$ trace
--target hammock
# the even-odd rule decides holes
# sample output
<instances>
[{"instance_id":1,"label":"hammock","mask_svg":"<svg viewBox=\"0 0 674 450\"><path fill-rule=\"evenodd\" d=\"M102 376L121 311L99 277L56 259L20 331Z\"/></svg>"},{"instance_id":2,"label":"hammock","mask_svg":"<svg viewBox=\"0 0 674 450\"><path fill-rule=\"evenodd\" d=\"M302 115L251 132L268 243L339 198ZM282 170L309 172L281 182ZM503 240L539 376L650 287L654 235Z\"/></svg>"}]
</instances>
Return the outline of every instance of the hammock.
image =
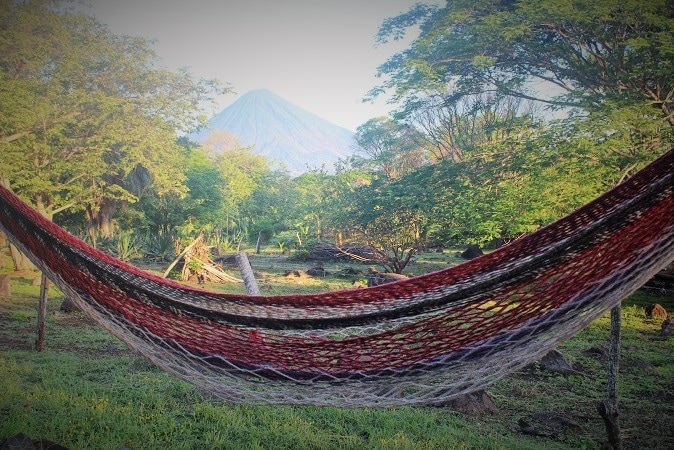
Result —
<instances>
[{"instance_id":1,"label":"hammock","mask_svg":"<svg viewBox=\"0 0 674 450\"><path fill-rule=\"evenodd\" d=\"M451 268L410 279L371 288L312 294L277 296L249 296L212 293L155 276L94 249L37 213L6 189L0 186L0 228L65 294L73 299L88 315L151 362L226 401L235 403L328 405L350 407L437 404L487 386L535 360L581 330L636 289L674 259L674 149L617 187L566 217L493 252Z\"/></svg>"}]
</instances>

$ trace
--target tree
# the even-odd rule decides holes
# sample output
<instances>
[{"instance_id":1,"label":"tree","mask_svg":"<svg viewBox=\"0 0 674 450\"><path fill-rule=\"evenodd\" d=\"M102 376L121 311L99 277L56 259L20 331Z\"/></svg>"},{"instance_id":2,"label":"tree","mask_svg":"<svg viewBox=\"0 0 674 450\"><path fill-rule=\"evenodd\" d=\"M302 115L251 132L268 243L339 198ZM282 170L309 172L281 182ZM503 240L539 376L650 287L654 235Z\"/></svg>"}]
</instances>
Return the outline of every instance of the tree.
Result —
<instances>
[{"instance_id":1,"label":"tree","mask_svg":"<svg viewBox=\"0 0 674 450\"><path fill-rule=\"evenodd\" d=\"M257 187L250 197L240 205L242 215L258 220L266 220L279 228L286 228L289 224L293 224L299 221L297 210L297 200L299 195L295 181L286 171L280 170L272 170L263 175Z\"/></svg>"},{"instance_id":2,"label":"tree","mask_svg":"<svg viewBox=\"0 0 674 450\"><path fill-rule=\"evenodd\" d=\"M332 186L334 179L334 175L328 174L324 168L319 169L313 169L302 174L295 179L298 195L297 203L303 220L295 225L301 228L307 226L312 227L316 240L320 241L323 235L325 217L331 209Z\"/></svg>"},{"instance_id":3,"label":"tree","mask_svg":"<svg viewBox=\"0 0 674 450\"><path fill-rule=\"evenodd\" d=\"M247 224L256 218L241 216L244 204L264 182L265 178L270 171L270 163L266 157L254 154L252 147L244 147L234 135L224 132L216 132L209 139L202 143L203 148L213 161L214 166L218 169L222 183L219 187L223 200L223 210L221 215L228 235L230 228L230 222L235 221L243 234L247 233Z\"/></svg>"},{"instance_id":4,"label":"tree","mask_svg":"<svg viewBox=\"0 0 674 450\"><path fill-rule=\"evenodd\" d=\"M111 218L119 202L135 201L142 190L138 190L139 174L161 195L171 192L181 195L184 191L180 149L175 142L176 131L190 129L202 119L196 106L217 90L215 82L192 79L186 71L175 73L157 67L156 56L145 39L113 35L104 26L87 16L61 10L59 2L35 1L3 1L0 10L0 175L12 183L12 187L47 217L70 208L85 209L92 223L106 234L111 232Z\"/></svg>"},{"instance_id":5,"label":"tree","mask_svg":"<svg viewBox=\"0 0 674 450\"><path fill-rule=\"evenodd\" d=\"M540 0L461 0L449 2L443 7L417 5L404 14L386 20L379 30L378 39L383 42L401 37L410 26L419 25L421 33L409 48L392 57L379 68L379 74L389 76L383 85L371 90L371 96L392 88L398 99L420 91L444 92L449 85L455 95L473 94L495 90L508 95L538 100L557 107L578 107L588 110L610 101L616 104L647 103L661 112L661 116L674 126L674 10L668 0L604 0L592 1L570 0L555 2Z\"/></svg>"},{"instance_id":6,"label":"tree","mask_svg":"<svg viewBox=\"0 0 674 450\"><path fill-rule=\"evenodd\" d=\"M372 166L377 170L381 170L388 179L395 179L421 166L426 162L425 153L412 138L408 128L400 125L388 117L377 117L369 120L357 128L355 138L359 150L366 155L365 163Z\"/></svg>"},{"instance_id":7,"label":"tree","mask_svg":"<svg viewBox=\"0 0 674 450\"><path fill-rule=\"evenodd\" d=\"M370 91L373 96L391 88L404 106L397 116L416 130L418 137L434 150L435 161L449 159L460 167L443 164L438 172L456 176L439 189L451 204L440 216L450 219L447 223L466 231L467 221L455 222L462 216L473 219L472 239L485 239L491 234L511 235L548 223L634 172L672 145L672 101L674 97L674 46L671 4L663 0L657 0L644 5L640 2L615 0L546 2L538 0L501 1L497 0L459 1L448 2L444 7L417 5L405 13L385 21L378 34L379 40L397 39L412 25L420 25L420 35L409 47L380 66L378 73L389 77L382 85ZM569 107L578 112L568 120L552 124L547 131L534 123L536 130L526 123L533 117L516 105L523 99L542 102L555 107ZM526 201L532 201L536 209L521 207ZM464 213L456 208L463 201Z\"/></svg>"},{"instance_id":8,"label":"tree","mask_svg":"<svg viewBox=\"0 0 674 450\"><path fill-rule=\"evenodd\" d=\"M498 94L479 94L454 96L444 93L430 94L423 96L414 95L407 99L403 107L395 113L397 120L410 130L409 135L421 146L427 149L432 156L431 161L443 161L448 160L458 164L466 158L465 153L490 142L496 144L507 139L516 128L520 139L528 133L523 134L523 124L532 123L537 115L532 104L519 98Z\"/></svg>"},{"instance_id":9,"label":"tree","mask_svg":"<svg viewBox=\"0 0 674 450\"><path fill-rule=\"evenodd\" d=\"M428 208L432 192L427 185L416 183L418 174L425 172L424 168L392 182L384 178L373 177L369 182L356 184L351 195L351 204L344 208L348 221L349 227L356 239L374 248L380 256L377 262L387 270L396 273L401 273L416 253L426 246L428 232L431 222Z\"/></svg>"},{"instance_id":10,"label":"tree","mask_svg":"<svg viewBox=\"0 0 674 450\"><path fill-rule=\"evenodd\" d=\"M139 201L131 205L120 218L127 221L127 228L144 229L154 234L171 234L178 228L188 223L196 229L200 229L220 223L224 223L225 217L226 202L224 196L224 188L226 181L211 157L207 155L204 149L183 138L179 140L179 144L183 147L184 159L180 164L184 169L185 185L187 192L173 192L161 193L156 191L152 186L140 197Z\"/></svg>"}]
</instances>

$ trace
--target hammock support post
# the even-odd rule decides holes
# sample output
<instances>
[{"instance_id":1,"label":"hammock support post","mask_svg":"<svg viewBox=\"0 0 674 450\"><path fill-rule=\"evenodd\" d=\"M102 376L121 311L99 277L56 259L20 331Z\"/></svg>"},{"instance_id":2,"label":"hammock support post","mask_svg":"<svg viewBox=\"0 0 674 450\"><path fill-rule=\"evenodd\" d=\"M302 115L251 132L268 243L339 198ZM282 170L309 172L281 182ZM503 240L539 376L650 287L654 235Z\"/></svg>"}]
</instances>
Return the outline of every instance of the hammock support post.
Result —
<instances>
[{"instance_id":1,"label":"hammock support post","mask_svg":"<svg viewBox=\"0 0 674 450\"><path fill-rule=\"evenodd\" d=\"M41 278L37 325L37 334L35 346L37 352L41 352L45 350L46 319L47 311L48 289L49 281L44 273L42 273Z\"/></svg>"},{"instance_id":2,"label":"hammock support post","mask_svg":"<svg viewBox=\"0 0 674 450\"><path fill-rule=\"evenodd\" d=\"M619 370L619 360L621 333L621 315L620 304L611 309L611 334L609 343L608 358L608 380L605 400L597 405L597 410L604 422L606 428L608 443L613 450L622 450L623 446L622 441L619 422L619 411L618 407L617 394Z\"/></svg>"}]
</instances>

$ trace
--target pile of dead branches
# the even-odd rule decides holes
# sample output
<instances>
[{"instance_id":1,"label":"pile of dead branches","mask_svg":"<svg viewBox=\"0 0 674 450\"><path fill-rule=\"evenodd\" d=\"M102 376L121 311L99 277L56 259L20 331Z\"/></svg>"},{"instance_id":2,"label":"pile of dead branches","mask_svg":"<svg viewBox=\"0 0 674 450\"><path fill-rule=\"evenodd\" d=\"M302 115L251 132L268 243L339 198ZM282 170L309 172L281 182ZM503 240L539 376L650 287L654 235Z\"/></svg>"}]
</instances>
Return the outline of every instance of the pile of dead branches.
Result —
<instances>
[{"instance_id":1,"label":"pile of dead branches","mask_svg":"<svg viewBox=\"0 0 674 450\"><path fill-rule=\"evenodd\" d=\"M211 259L211 248L203 242L203 236L199 235L196 239L185 248L164 273L165 278L179 262L183 262L180 277L181 281L196 281L200 284L207 282L215 282L219 283L226 282L243 282L243 280L232 276L224 272L221 267Z\"/></svg>"}]
</instances>

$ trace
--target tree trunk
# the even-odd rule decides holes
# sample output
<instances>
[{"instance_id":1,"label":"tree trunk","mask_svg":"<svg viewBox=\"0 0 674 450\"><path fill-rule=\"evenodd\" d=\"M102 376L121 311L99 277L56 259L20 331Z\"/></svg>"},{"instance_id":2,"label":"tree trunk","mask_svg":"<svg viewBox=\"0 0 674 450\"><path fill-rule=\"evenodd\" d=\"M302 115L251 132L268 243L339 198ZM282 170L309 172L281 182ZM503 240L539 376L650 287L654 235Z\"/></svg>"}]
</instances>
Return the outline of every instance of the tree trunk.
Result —
<instances>
[{"instance_id":1,"label":"tree trunk","mask_svg":"<svg viewBox=\"0 0 674 450\"><path fill-rule=\"evenodd\" d=\"M261 295L251 266L247 256L245 252L239 252L235 258L238 266L241 272L243 280L247 290L248 295Z\"/></svg>"},{"instance_id":2,"label":"tree trunk","mask_svg":"<svg viewBox=\"0 0 674 450\"><path fill-rule=\"evenodd\" d=\"M112 237L114 234L114 226L112 218L116 210L116 206L113 200L104 200L104 201L100 208L98 222L98 227L101 236L106 237Z\"/></svg>"},{"instance_id":3,"label":"tree trunk","mask_svg":"<svg viewBox=\"0 0 674 450\"><path fill-rule=\"evenodd\" d=\"M97 209L88 208L88 214L90 222L90 226L94 228L99 237L107 238L114 236L114 224L112 218L116 210L116 205L115 200L105 199L99 204Z\"/></svg>"}]
</instances>

